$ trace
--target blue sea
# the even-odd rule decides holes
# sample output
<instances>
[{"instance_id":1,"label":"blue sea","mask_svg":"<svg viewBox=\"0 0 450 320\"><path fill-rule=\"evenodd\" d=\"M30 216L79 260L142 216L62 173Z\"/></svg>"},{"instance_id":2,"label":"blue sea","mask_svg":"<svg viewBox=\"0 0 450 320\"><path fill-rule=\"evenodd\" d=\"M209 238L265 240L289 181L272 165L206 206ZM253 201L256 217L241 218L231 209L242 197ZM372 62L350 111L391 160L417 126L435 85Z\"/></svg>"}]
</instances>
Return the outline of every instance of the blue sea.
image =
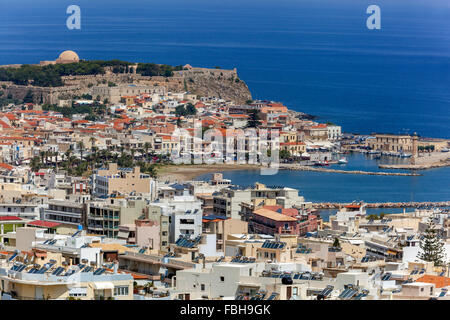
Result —
<instances>
[{"instance_id":1,"label":"blue sea","mask_svg":"<svg viewBox=\"0 0 450 320\"><path fill-rule=\"evenodd\" d=\"M108 0L0 0L0 64L29 63L55 59L62 50L75 50L82 59L117 59L140 62L151 62L175 65L186 64L207 67L237 68L239 75L249 86L254 98L281 101L291 109L317 115L320 121L330 121L342 126L343 131L364 134L376 132L413 133L429 137L450 138L450 1L446 0L172 0ZM283 185L298 188L308 201L340 201L364 200L368 202L387 201L441 201L450 199L450 168L426 170L421 177L392 177L282 171L274 176L260 176L258 171L229 172L224 175L235 183L247 185L259 181L271 185ZM81 30L68 30L66 26L66 8L73 3L81 7ZM367 6L377 4L381 10L381 30L367 30ZM361 155L351 156L348 169L376 169L376 162Z\"/></svg>"},{"instance_id":2,"label":"blue sea","mask_svg":"<svg viewBox=\"0 0 450 320\"><path fill-rule=\"evenodd\" d=\"M257 182L263 183L269 186L284 186L299 189L299 194L305 197L306 201L319 202L337 202L344 203L356 200L374 203L379 202L425 202L430 201L437 202L450 200L450 186L449 182L450 172L450 167L417 171L421 176L393 176L365 175L304 171L297 171L281 170L275 175L261 175L260 170L252 170L223 172L224 178L231 179L233 184L244 186L249 186ZM379 161L370 156L358 153L354 153L347 156L348 164L344 165L330 165L332 169L353 170L360 170L372 172L384 171L393 172L408 172L404 170L390 170L377 168L379 163L390 163L403 161L403 159L382 157ZM207 180L211 179L211 173L197 177L198 180Z\"/></svg>"},{"instance_id":3,"label":"blue sea","mask_svg":"<svg viewBox=\"0 0 450 320\"><path fill-rule=\"evenodd\" d=\"M240 76L248 85L255 98L278 100L293 109L317 115L321 121L329 121L342 125L344 131L368 134L375 132L408 133L416 132L422 136L450 138L450 2L446 0L228 0L127 0L0 0L0 64L29 63L55 59L61 51L68 49L76 51L82 59L119 59L142 62L154 62L176 65L189 63L194 66L237 68ZM66 26L66 8L74 3L81 8L81 30L68 30ZM368 30L366 26L367 6L377 4L381 10L381 30Z\"/></svg>"}]
</instances>

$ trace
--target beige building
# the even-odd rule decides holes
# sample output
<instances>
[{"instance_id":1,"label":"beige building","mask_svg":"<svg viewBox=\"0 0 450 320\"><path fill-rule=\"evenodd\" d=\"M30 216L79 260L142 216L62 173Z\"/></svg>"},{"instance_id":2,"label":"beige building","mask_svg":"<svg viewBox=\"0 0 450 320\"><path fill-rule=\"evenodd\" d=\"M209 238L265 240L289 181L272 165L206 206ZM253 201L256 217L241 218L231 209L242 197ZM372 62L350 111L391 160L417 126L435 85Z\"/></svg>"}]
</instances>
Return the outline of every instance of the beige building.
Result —
<instances>
[{"instance_id":1,"label":"beige building","mask_svg":"<svg viewBox=\"0 0 450 320\"><path fill-rule=\"evenodd\" d=\"M376 134L375 139L371 139L368 143L368 145L371 149L376 150L388 152L398 152L413 153L413 136L407 135L378 134Z\"/></svg>"},{"instance_id":2,"label":"beige building","mask_svg":"<svg viewBox=\"0 0 450 320\"><path fill-rule=\"evenodd\" d=\"M119 234L119 225L123 225L134 224L135 220L145 217L146 205L144 201L128 201L122 198L112 198L105 202L91 202L88 207L87 212L87 229L90 234L105 235L110 238L118 238Z\"/></svg>"},{"instance_id":3,"label":"beige building","mask_svg":"<svg viewBox=\"0 0 450 320\"><path fill-rule=\"evenodd\" d=\"M165 88L161 86L156 86L136 85L131 84L127 85L123 85L111 86L111 87L107 85L103 86L96 86L92 88L92 95L94 99L98 96L102 99L108 99L110 103L119 103L122 97L127 96L136 96L144 93L149 94L154 94L165 95Z\"/></svg>"},{"instance_id":4,"label":"beige building","mask_svg":"<svg viewBox=\"0 0 450 320\"><path fill-rule=\"evenodd\" d=\"M140 167L130 168L118 168L117 164L113 163L109 165L108 169L98 169L96 173L93 176L93 194L106 196L114 193L129 194L132 192L144 194L150 194L152 199L156 191L156 185L154 180L147 174L140 173Z\"/></svg>"}]
</instances>

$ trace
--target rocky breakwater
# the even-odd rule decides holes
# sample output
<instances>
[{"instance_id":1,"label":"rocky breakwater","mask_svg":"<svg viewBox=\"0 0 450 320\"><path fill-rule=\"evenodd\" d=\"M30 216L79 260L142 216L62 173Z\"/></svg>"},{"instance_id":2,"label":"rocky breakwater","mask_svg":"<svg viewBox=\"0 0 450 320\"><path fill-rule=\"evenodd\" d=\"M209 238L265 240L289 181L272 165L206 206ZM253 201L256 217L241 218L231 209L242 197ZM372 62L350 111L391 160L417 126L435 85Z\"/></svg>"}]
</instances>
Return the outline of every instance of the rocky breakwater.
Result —
<instances>
[{"instance_id":1,"label":"rocky breakwater","mask_svg":"<svg viewBox=\"0 0 450 320\"><path fill-rule=\"evenodd\" d=\"M365 203L366 208L374 209L377 208L416 208L439 207L450 207L450 201L445 201L443 202L397 202L375 203ZM316 209L337 209L342 208L348 205L352 205L352 203L313 203L312 206Z\"/></svg>"},{"instance_id":2,"label":"rocky breakwater","mask_svg":"<svg viewBox=\"0 0 450 320\"><path fill-rule=\"evenodd\" d=\"M371 175L395 176L419 176L422 174L414 173L404 173L382 172L375 172L356 170L340 170L321 167L317 168L318 167L307 166L295 164L280 164L279 168L285 170L308 171L309 171L336 173L350 174Z\"/></svg>"}]
</instances>

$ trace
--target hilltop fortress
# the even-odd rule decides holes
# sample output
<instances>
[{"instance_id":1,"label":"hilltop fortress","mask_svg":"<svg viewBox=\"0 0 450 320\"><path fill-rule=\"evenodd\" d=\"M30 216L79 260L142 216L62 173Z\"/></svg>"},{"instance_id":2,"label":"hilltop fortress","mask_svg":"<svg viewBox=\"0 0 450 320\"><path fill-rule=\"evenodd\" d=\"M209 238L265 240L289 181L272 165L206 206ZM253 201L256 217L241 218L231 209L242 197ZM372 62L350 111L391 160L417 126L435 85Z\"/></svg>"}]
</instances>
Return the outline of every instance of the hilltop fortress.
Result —
<instances>
[{"instance_id":1,"label":"hilltop fortress","mask_svg":"<svg viewBox=\"0 0 450 320\"><path fill-rule=\"evenodd\" d=\"M63 86L53 87L47 87L28 85L19 85L9 81L0 81L4 93L15 99L23 99L30 90L33 95L34 103L57 104L59 100L67 99L87 93L91 94L95 97L94 92L101 87L106 87L111 83L118 86L131 84L140 87L146 86L153 88L158 92L162 90L173 92L187 91L193 94L204 96L212 96L235 102L239 104L251 99L251 94L245 82L239 79L236 69L230 70L221 69L199 68L186 65L180 70L174 71L172 76L144 76L136 72L139 64L131 64L125 73L114 73L112 67L104 67L105 74L87 75L77 75L61 76ZM45 66L59 64L75 63L80 62L78 54L72 51L63 51L55 61L42 61L35 66ZM0 68L20 68L22 65L5 65Z\"/></svg>"}]
</instances>

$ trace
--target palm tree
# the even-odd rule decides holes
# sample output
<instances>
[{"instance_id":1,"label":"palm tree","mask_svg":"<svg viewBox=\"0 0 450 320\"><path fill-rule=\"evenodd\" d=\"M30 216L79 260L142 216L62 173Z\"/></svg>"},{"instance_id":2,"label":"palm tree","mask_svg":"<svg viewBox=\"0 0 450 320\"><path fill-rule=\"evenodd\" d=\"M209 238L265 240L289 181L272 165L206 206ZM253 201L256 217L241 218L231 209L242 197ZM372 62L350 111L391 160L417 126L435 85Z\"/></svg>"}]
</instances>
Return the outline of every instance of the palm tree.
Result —
<instances>
[{"instance_id":1,"label":"palm tree","mask_svg":"<svg viewBox=\"0 0 450 320\"><path fill-rule=\"evenodd\" d=\"M81 162L83 159L83 155L84 145L83 141L79 141L77 145L79 150L80 150Z\"/></svg>"},{"instance_id":2,"label":"palm tree","mask_svg":"<svg viewBox=\"0 0 450 320\"><path fill-rule=\"evenodd\" d=\"M91 166L93 172L94 170L94 164L97 163L97 147L93 146L91 150L92 153L91 158Z\"/></svg>"},{"instance_id":3,"label":"palm tree","mask_svg":"<svg viewBox=\"0 0 450 320\"><path fill-rule=\"evenodd\" d=\"M90 140L91 146L91 152L93 152L93 148L95 147L96 138L94 137L90 137L89 142Z\"/></svg>"},{"instance_id":4,"label":"palm tree","mask_svg":"<svg viewBox=\"0 0 450 320\"><path fill-rule=\"evenodd\" d=\"M145 155L145 159L147 159L148 153L148 149L150 148L150 144L149 142L145 142L144 145Z\"/></svg>"},{"instance_id":5,"label":"palm tree","mask_svg":"<svg viewBox=\"0 0 450 320\"><path fill-rule=\"evenodd\" d=\"M35 172L39 170L40 166L40 162L39 157L33 157L30 163L30 165L32 169L32 172L33 170Z\"/></svg>"},{"instance_id":6,"label":"palm tree","mask_svg":"<svg viewBox=\"0 0 450 320\"><path fill-rule=\"evenodd\" d=\"M40 153L41 159L43 166L45 163L45 151L41 151Z\"/></svg>"},{"instance_id":7,"label":"palm tree","mask_svg":"<svg viewBox=\"0 0 450 320\"><path fill-rule=\"evenodd\" d=\"M71 162L71 157L72 151L73 150L69 149L65 152L66 161L68 162L68 167L71 167L72 163Z\"/></svg>"}]
</instances>

